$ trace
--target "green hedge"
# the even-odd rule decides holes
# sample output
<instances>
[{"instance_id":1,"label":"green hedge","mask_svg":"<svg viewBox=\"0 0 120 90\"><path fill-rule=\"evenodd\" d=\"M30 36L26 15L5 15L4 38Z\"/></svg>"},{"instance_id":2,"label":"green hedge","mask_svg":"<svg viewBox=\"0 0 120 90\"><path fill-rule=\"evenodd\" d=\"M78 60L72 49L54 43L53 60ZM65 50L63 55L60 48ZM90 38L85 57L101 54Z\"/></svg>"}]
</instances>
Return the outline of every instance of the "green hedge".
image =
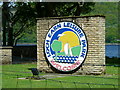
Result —
<instances>
[{"instance_id":1,"label":"green hedge","mask_svg":"<svg viewBox=\"0 0 120 90\"><path fill-rule=\"evenodd\" d=\"M106 56L106 64L115 65L120 65L120 58L114 57L110 58Z\"/></svg>"}]
</instances>

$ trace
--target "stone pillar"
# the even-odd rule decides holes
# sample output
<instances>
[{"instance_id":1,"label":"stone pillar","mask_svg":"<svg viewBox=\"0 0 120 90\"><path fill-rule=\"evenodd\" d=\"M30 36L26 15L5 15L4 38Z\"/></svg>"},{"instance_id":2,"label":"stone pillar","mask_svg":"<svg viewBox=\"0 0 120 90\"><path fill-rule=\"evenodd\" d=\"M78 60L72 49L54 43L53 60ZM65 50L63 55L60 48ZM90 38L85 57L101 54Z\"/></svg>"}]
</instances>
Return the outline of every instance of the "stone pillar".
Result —
<instances>
[{"instance_id":1,"label":"stone pillar","mask_svg":"<svg viewBox=\"0 0 120 90\"><path fill-rule=\"evenodd\" d=\"M1 58L1 62L0 60L1 64L12 64L12 47L8 46L3 46L5 47L0 47L0 51L1 50L0 54L2 57Z\"/></svg>"},{"instance_id":2,"label":"stone pillar","mask_svg":"<svg viewBox=\"0 0 120 90\"><path fill-rule=\"evenodd\" d=\"M96 15L97 16L92 16L76 17L61 17L45 18L39 18L37 21L37 61L37 67L40 71L49 72L53 72L51 68L47 62L45 61L47 60L44 53L44 41L47 33L52 26L58 22L63 21L71 21L77 23L82 29L85 33L88 41L88 53L84 63L83 64L81 68L75 73L84 74L101 74L105 72L105 40L105 18L104 16Z\"/></svg>"},{"instance_id":3,"label":"stone pillar","mask_svg":"<svg viewBox=\"0 0 120 90\"><path fill-rule=\"evenodd\" d=\"M87 74L100 74L104 73L105 69L105 65L104 67L105 63L105 18L103 17L89 17L85 18L78 18L76 19L76 23L81 26L85 33L87 37L88 43L88 53L85 61L82 67L78 72L81 72Z\"/></svg>"}]
</instances>

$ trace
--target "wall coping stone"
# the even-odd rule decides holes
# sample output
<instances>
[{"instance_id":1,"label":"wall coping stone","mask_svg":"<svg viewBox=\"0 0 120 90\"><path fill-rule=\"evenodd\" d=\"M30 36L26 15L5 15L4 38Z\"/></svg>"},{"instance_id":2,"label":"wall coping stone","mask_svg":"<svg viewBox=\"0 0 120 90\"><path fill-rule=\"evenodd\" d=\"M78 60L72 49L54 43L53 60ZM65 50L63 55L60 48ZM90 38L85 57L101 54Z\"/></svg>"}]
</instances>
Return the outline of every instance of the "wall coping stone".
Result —
<instances>
[{"instance_id":1,"label":"wall coping stone","mask_svg":"<svg viewBox=\"0 0 120 90\"><path fill-rule=\"evenodd\" d=\"M0 46L0 49L12 49L14 47L10 46Z\"/></svg>"},{"instance_id":2,"label":"wall coping stone","mask_svg":"<svg viewBox=\"0 0 120 90\"><path fill-rule=\"evenodd\" d=\"M44 20L51 19L61 19L74 18L86 18L97 17L101 17L105 18L105 16L103 15L94 15L90 16L69 16L57 17L48 17L36 18L38 20L43 20L46 19Z\"/></svg>"}]
</instances>

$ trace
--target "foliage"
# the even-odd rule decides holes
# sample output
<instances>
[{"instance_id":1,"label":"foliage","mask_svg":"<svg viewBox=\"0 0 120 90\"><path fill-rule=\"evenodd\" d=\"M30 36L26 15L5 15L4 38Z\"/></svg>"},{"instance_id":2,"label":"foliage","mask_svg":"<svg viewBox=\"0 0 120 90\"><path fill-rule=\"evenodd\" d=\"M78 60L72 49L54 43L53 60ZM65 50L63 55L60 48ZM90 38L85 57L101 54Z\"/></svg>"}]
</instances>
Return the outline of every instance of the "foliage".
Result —
<instances>
[{"instance_id":1,"label":"foliage","mask_svg":"<svg viewBox=\"0 0 120 90\"><path fill-rule=\"evenodd\" d=\"M114 57L111 58L107 57L106 58L106 64L112 65L110 64L115 65L120 65L120 58Z\"/></svg>"},{"instance_id":2,"label":"foliage","mask_svg":"<svg viewBox=\"0 0 120 90\"><path fill-rule=\"evenodd\" d=\"M3 44L5 47L7 41L8 43L7 45L11 46L15 44L17 41L19 39L23 36L25 31L27 31L24 29L28 28L31 24L35 24L31 22L33 21L34 22L35 22L33 18L30 16L33 16L33 13L31 13L30 9L26 11L26 9L30 8L28 7L27 6L25 3L17 4L10 2L3 2L2 8L3 7L2 11L3 11L2 19L3 23L2 22L3 26ZM15 12L14 14L11 12Z\"/></svg>"},{"instance_id":3,"label":"foliage","mask_svg":"<svg viewBox=\"0 0 120 90\"><path fill-rule=\"evenodd\" d=\"M47 17L66 16L75 15L79 16L79 15L87 13L93 10L92 8L92 6L93 8L95 3L91 2L85 2L82 6L81 3L75 2L67 3L60 2L62 3L54 2L53 3L47 2L26 2L28 3L20 2L22 3L14 2L15 3L9 2L4 2L3 5L3 21L7 21L3 23L3 45L7 45L6 44L7 41L9 46L10 45L16 44L17 41L27 33L26 31L30 29L27 28L31 27L30 28L36 25L36 18ZM10 10L12 9L16 9L14 10L16 11L14 15L13 15ZM7 29L9 30L7 31L6 29ZM7 28L5 27L9 27ZM8 32L8 36L7 34ZM7 17L4 17L5 16Z\"/></svg>"},{"instance_id":4,"label":"foliage","mask_svg":"<svg viewBox=\"0 0 120 90\"><path fill-rule=\"evenodd\" d=\"M76 3L78 2L71 3L65 2L67 3L41 3L36 2L32 3L15 3L16 5L17 6L13 7L17 9L16 14L14 17L20 17L22 19L20 19L13 28L14 33L19 31L21 26L25 25L24 23L28 22L27 23L27 24L18 35L18 36L15 37L15 34L13 40L14 38L15 42L25 42L29 43L30 42L32 43L37 41L36 38L36 27L35 29L36 22L36 18L44 17L63 16L73 16L78 15L78 14L82 16L87 15L98 15L98 14L106 16L106 43L119 43L119 41L117 41L120 37L120 35L118 35L118 3L116 2L99 2L91 3L85 2L83 6L82 7L82 3ZM33 28L33 32L34 33L30 34L26 32L29 31L28 25L32 30L32 27L35 27ZM15 27L19 27L16 29L14 29L14 28ZM13 19L11 20L16 20L16 18L15 19L11 18ZM18 26L17 23L18 23L20 24ZM8 31L6 31L7 33L8 36ZM7 36L6 39L8 39ZM76 9L79 8L81 9ZM6 8L5 10L7 10ZM31 40L30 38L31 36ZM81 7L78 7L79 6ZM80 10L82 11L79 11Z\"/></svg>"},{"instance_id":5,"label":"foliage","mask_svg":"<svg viewBox=\"0 0 120 90\"><path fill-rule=\"evenodd\" d=\"M116 2L95 2L95 3L94 7L90 6L88 7L91 7L92 10L90 10L92 11L86 14L81 13L81 16L92 15L104 15L106 20L106 43L120 43L119 41L117 41L120 37L120 35L117 34L119 34L118 31L118 3ZM66 9L71 6L72 8L73 4L74 3L66 3L66 4L65 6L62 2L60 5L56 7L56 11L59 11L57 12L58 16L66 15L67 17L67 15L72 16L74 15L75 11L76 8L70 9L72 10ZM26 35L26 39L28 37L30 37ZM84 11L86 11L85 9Z\"/></svg>"},{"instance_id":6,"label":"foliage","mask_svg":"<svg viewBox=\"0 0 120 90\"><path fill-rule=\"evenodd\" d=\"M95 8L92 12L91 12L88 14L86 15L97 15L95 14L100 15L104 15L106 20L106 24L105 22L106 28L106 43L114 43L116 39L119 39L120 37L120 35L118 35L118 3L116 2L96 2L94 9Z\"/></svg>"}]
</instances>

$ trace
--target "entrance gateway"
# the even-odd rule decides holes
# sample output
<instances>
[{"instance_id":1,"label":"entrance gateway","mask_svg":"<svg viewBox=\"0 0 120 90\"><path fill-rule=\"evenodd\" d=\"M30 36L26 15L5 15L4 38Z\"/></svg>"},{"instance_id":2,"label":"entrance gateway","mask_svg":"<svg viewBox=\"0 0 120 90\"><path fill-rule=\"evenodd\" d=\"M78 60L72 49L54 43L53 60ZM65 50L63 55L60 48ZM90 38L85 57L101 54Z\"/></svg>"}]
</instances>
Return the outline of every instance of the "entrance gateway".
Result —
<instances>
[{"instance_id":1,"label":"entrance gateway","mask_svg":"<svg viewBox=\"0 0 120 90\"><path fill-rule=\"evenodd\" d=\"M87 53L87 41L86 36L82 29L79 26L72 22L59 22L52 26L53 27L49 29L49 31L46 36L45 43L45 53L48 60L51 65L58 70L65 72L68 72L74 70L79 67L81 66L84 61Z\"/></svg>"},{"instance_id":2,"label":"entrance gateway","mask_svg":"<svg viewBox=\"0 0 120 90\"><path fill-rule=\"evenodd\" d=\"M105 72L105 17L100 15L97 15L93 16L86 16L66 17L58 17L38 18L37 21L37 68L39 71L46 72L56 72L65 73L84 74L104 74Z\"/></svg>"}]
</instances>

